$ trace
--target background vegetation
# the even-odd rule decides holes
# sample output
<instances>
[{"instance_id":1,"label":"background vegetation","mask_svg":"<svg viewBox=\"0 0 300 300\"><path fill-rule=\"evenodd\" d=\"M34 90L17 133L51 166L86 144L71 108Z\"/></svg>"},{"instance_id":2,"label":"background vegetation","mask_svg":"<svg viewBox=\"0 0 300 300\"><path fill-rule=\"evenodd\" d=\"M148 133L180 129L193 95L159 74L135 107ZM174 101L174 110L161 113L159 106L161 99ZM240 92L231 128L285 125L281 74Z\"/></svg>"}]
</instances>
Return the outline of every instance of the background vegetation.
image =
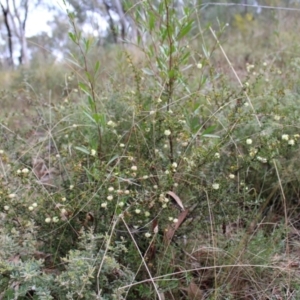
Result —
<instances>
[{"instance_id":1,"label":"background vegetation","mask_svg":"<svg viewBox=\"0 0 300 300\"><path fill-rule=\"evenodd\" d=\"M29 65L1 71L0 154L0 299L253 299L299 299L299 229L299 140L299 102L300 54L298 40L300 6L296 1L267 1L258 13L257 6L213 5L204 2L177 6L170 0L124 3L128 15L140 32L136 42L127 40L123 43L99 45L96 39L81 28L78 12L67 8L64 15L68 17L69 57L61 62L33 59Z\"/></svg>"}]
</instances>

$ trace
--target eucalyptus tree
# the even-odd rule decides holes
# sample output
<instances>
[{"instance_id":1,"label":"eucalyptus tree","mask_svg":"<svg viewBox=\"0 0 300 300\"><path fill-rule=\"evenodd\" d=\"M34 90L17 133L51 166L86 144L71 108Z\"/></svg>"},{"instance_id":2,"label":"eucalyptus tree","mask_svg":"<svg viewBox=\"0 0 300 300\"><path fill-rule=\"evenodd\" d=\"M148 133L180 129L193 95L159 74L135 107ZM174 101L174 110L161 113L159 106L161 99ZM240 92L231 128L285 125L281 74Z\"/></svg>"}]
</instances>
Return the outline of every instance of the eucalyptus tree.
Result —
<instances>
[{"instance_id":1,"label":"eucalyptus tree","mask_svg":"<svg viewBox=\"0 0 300 300\"><path fill-rule=\"evenodd\" d=\"M77 19L79 23L84 23L92 16L98 15L102 20L108 24L109 31L108 35L112 36L112 39L114 43L124 42L126 39L131 38L130 35L131 32L135 32L135 24L132 19L131 15L127 13L126 5L126 1L118 0L69 0L68 4L69 3L76 13ZM94 22L94 26L98 26Z\"/></svg>"},{"instance_id":2,"label":"eucalyptus tree","mask_svg":"<svg viewBox=\"0 0 300 300\"><path fill-rule=\"evenodd\" d=\"M29 0L8 0L0 2L3 16L4 24L7 34L7 42L9 55L8 60L9 65L13 65L14 61L14 54L18 48L19 54L18 59L20 64L27 65L29 60L28 54L28 50L26 36L26 26L30 7L29 6Z\"/></svg>"}]
</instances>

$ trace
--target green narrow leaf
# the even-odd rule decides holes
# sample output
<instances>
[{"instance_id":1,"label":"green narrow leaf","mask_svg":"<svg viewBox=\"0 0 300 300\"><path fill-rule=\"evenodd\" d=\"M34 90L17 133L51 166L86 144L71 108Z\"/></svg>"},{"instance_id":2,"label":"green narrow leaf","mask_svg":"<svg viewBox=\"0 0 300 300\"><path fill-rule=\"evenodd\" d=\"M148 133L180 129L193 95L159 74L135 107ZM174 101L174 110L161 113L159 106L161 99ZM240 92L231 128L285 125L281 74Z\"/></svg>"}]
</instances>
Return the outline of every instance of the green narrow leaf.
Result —
<instances>
[{"instance_id":1,"label":"green narrow leaf","mask_svg":"<svg viewBox=\"0 0 300 300\"><path fill-rule=\"evenodd\" d=\"M215 130L217 126L215 125L213 125L209 127L202 132L202 134L203 136L211 133Z\"/></svg>"},{"instance_id":2,"label":"green narrow leaf","mask_svg":"<svg viewBox=\"0 0 300 300\"><path fill-rule=\"evenodd\" d=\"M88 118L88 119L92 121L92 122L97 124L93 116L91 116L88 112L84 111L83 112Z\"/></svg>"},{"instance_id":3,"label":"green narrow leaf","mask_svg":"<svg viewBox=\"0 0 300 300\"><path fill-rule=\"evenodd\" d=\"M190 20L186 25L182 27L177 37L177 40L179 40L183 38L185 36L191 31L193 23L193 20Z\"/></svg>"},{"instance_id":4,"label":"green narrow leaf","mask_svg":"<svg viewBox=\"0 0 300 300\"><path fill-rule=\"evenodd\" d=\"M68 34L71 40L75 43L77 43L77 40L76 35L71 32L68 33Z\"/></svg>"},{"instance_id":5,"label":"green narrow leaf","mask_svg":"<svg viewBox=\"0 0 300 300\"><path fill-rule=\"evenodd\" d=\"M92 117L97 124L99 124L101 119L101 116L98 114L96 113L92 115Z\"/></svg>"},{"instance_id":6,"label":"green narrow leaf","mask_svg":"<svg viewBox=\"0 0 300 300\"><path fill-rule=\"evenodd\" d=\"M140 45L142 40L141 37L141 36L139 33L137 36L137 44Z\"/></svg>"},{"instance_id":7,"label":"green narrow leaf","mask_svg":"<svg viewBox=\"0 0 300 300\"><path fill-rule=\"evenodd\" d=\"M89 96L88 94L88 99L89 105L92 111L95 111L95 104L93 99L90 94Z\"/></svg>"},{"instance_id":8,"label":"green narrow leaf","mask_svg":"<svg viewBox=\"0 0 300 300\"><path fill-rule=\"evenodd\" d=\"M153 29L154 29L156 20L155 15L154 16L153 12L149 11L148 16L148 24L150 33Z\"/></svg>"},{"instance_id":9,"label":"green narrow leaf","mask_svg":"<svg viewBox=\"0 0 300 300\"><path fill-rule=\"evenodd\" d=\"M89 96L90 94L90 89L87 84L83 83L84 82L79 82L79 83L78 85L81 90Z\"/></svg>"},{"instance_id":10,"label":"green narrow leaf","mask_svg":"<svg viewBox=\"0 0 300 300\"><path fill-rule=\"evenodd\" d=\"M169 54L170 52L169 56L173 54L176 54L178 50L178 46L177 48L175 44L173 44L170 48Z\"/></svg>"},{"instance_id":11,"label":"green narrow leaf","mask_svg":"<svg viewBox=\"0 0 300 300\"><path fill-rule=\"evenodd\" d=\"M163 71L167 69L166 62L166 60L159 57L157 57L157 61L158 67L160 71Z\"/></svg>"},{"instance_id":12,"label":"green narrow leaf","mask_svg":"<svg viewBox=\"0 0 300 300\"><path fill-rule=\"evenodd\" d=\"M74 60L67 58L66 59L67 61L75 65L76 67L81 68L81 65L75 60L77 60L75 56L73 55L75 54L69 53L70 55L73 59Z\"/></svg>"},{"instance_id":13,"label":"green narrow leaf","mask_svg":"<svg viewBox=\"0 0 300 300\"><path fill-rule=\"evenodd\" d=\"M165 15L165 8L164 1L161 1L158 7L158 11L161 16Z\"/></svg>"},{"instance_id":14,"label":"green narrow leaf","mask_svg":"<svg viewBox=\"0 0 300 300\"><path fill-rule=\"evenodd\" d=\"M168 37L171 37L173 40L174 36L174 31L175 29L173 24L172 23L167 26Z\"/></svg>"},{"instance_id":15,"label":"green narrow leaf","mask_svg":"<svg viewBox=\"0 0 300 300\"><path fill-rule=\"evenodd\" d=\"M168 71L168 75L169 79L171 79L175 78L176 72L174 69L172 69Z\"/></svg>"},{"instance_id":16,"label":"green narrow leaf","mask_svg":"<svg viewBox=\"0 0 300 300\"><path fill-rule=\"evenodd\" d=\"M85 51L87 53L89 51L91 43L91 40L89 39L84 39Z\"/></svg>"},{"instance_id":17,"label":"green narrow leaf","mask_svg":"<svg viewBox=\"0 0 300 300\"><path fill-rule=\"evenodd\" d=\"M114 161L119 158L119 155L116 155L114 156L108 161L107 166L108 166Z\"/></svg>"},{"instance_id":18,"label":"green narrow leaf","mask_svg":"<svg viewBox=\"0 0 300 300\"><path fill-rule=\"evenodd\" d=\"M168 34L168 32L166 28L162 28L160 34L161 32L161 38L162 42L164 42Z\"/></svg>"},{"instance_id":19,"label":"green narrow leaf","mask_svg":"<svg viewBox=\"0 0 300 300\"><path fill-rule=\"evenodd\" d=\"M194 66L191 64L188 65L186 65L186 66L182 68L182 72L183 72L191 68L192 67Z\"/></svg>"},{"instance_id":20,"label":"green narrow leaf","mask_svg":"<svg viewBox=\"0 0 300 300\"><path fill-rule=\"evenodd\" d=\"M169 54L169 49L167 47L159 46L160 51L166 60L168 58Z\"/></svg>"},{"instance_id":21,"label":"green narrow leaf","mask_svg":"<svg viewBox=\"0 0 300 300\"><path fill-rule=\"evenodd\" d=\"M184 8L183 6L183 9L185 16L190 16L191 15L191 11L189 7L185 6Z\"/></svg>"},{"instance_id":22,"label":"green narrow leaf","mask_svg":"<svg viewBox=\"0 0 300 300\"><path fill-rule=\"evenodd\" d=\"M205 76L202 76L200 86L206 85L205 84L207 80L209 78Z\"/></svg>"},{"instance_id":23,"label":"green narrow leaf","mask_svg":"<svg viewBox=\"0 0 300 300\"><path fill-rule=\"evenodd\" d=\"M90 153L90 152L87 148L83 147L77 146L73 148L75 148L75 149L85 154L89 155Z\"/></svg>"},{"instance_id":24,"label":"green narrow leaf","mask_svg":"<svg viewBox=\"0 0 300 300\"><path fill-rule=\"evenodd\" d=\"M195 116L194 116L192 117L191 117L187 120L190 128L190 130L192 134L196 134L200 128L201 126L200 122L199 121L199 117Z\"/></svg>"},{"instance_id":25,"label":"green narrow leaf","mask_svg":"<svg viewBox=\"0 0 300 300\"><path fill-rule=\"evenodd\" d=\"M149 45L147 53L151 54L150 55L150 57L154 57L154 46L153 45Z\"/></svg>"},{"instance_id":26,"label":"green narrow leaf","mask_svg":"<svg viewBox=\"0 0 300 300\"><path fill-rule=\"evenodd\" d=\"M69 12L68 14L68 18L71 20L74 20L75 18L75 14L73 12Z\"/></svg>"},{"instance_id":27,"label":"green narrow leaf","mask_svg":"<svg viewBox=\"0 0 300 300\"><path fill-rule=\"evenodd\" d=\"M89 82L93 82L93 79L90 73L89 72L85 72L85 74Z\"/></svg>"},{"instance_id":28,"label":"green narrow leaf","mask_svg":"<svg viewBox=\"0 0 300 300\"><path fill-rule=\"evenodd\" d=\"M106 115L104 114L93 114L93 117L96 123L99 124L101 124L99 125L103 128L105 128L106 124Z\"/></svg>"},{"instance_id":29,"label":"green narrow leaf","mask_svg":"<svg viewBox=\"0 0 300 300\"><path fill-rule=\"evenodd\" d=\"M188 50L187 52L183 54L180 58L180 63L183 64L187 63L189 58L190 58L190 53Z\"/></svg>"},{"instance_id":30,"label":"green narrow leaf","mask_svg":"<svg viewBox=\"0 0 300 300\"><path fill-rule=\"evenodd\" d=\"M209 59L210 55L205 46L202 44L202 49L204 54L207 59Z\"/></svg>"},{"instance_id":31,"label":"green narrow leaf","mask_svg":"<svg viewBox=\"0 0 300 300\"><path fill-rule=\"evenodd\" d=\"M100 67L100 63L101 62L97 61L94 68L94 72L96 75Z\"/></svg>"},{"instance_id":32,"label":"green narrow leaf","mask_svg":"<svg viewBox=\"0 0 300 300\"><path fill-rule=\"evenodd\" d=\"M148 68L142 68L142 72L148 75L153 76L154 74L154 72Z\"/></svg>"}]
</instances>

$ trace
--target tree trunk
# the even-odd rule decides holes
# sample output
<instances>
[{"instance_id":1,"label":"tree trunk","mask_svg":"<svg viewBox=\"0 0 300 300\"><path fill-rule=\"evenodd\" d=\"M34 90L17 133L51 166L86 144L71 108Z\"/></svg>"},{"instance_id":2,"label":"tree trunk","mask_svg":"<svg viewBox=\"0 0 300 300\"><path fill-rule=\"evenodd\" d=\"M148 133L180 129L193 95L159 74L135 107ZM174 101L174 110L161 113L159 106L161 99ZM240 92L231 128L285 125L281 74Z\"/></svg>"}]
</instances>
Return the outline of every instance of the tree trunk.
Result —
<instances>
[{"instance_id":1,"label":"tree trunk","mask_svg":"<svg viewBox=\"0 0 300 300\"><path fill-rule=\"evenodd\" d=\"M126 19L122 5L121 1L119 0L114 0L115 6L120 19L121 29L121 34L122 42L126 41L125 40L126 34Z\"/></svg>"},{"instance_id":2,"label":"tree trunk","mask_svg":"<svg viewBox=\"0 0 300 300\"><path fill-rule=\"evenodd\" d=\"M4 21L7 33L8 39L8 48L9 52L8 63L9 66L13 66L13 49L12 38L12 34L10 26L8 19L9 10L8 5L5 9L1 2L1 6L4 18Z\"/></svg>"},{"instance_id":3,"label":"tree trunk","mask_svg":"<svg viewBox=\"0 0 300 300\"><path fill-rule=\"evenodd\" d=\"M105 1L103 1L107 14L109 18L109 24L111 32L113 37L114 43L118 43L118 33L117 33L113 18L112 17L110 12L110 8L109 4Z\"/></svg>"},{"instance_id":4,"label":"tree trunk","mask_svg":"<svg viewBox=\"0 0 300 300\"><path fill-rule=\"evenodd\" d=\"M28 51L27 42L25 34L25 31L28 13L28 0L23 1L24 17L22 21L20 15L20 14L15 2L15 0L13 0L14 16L11 15L12 22L14 26L15 32L16 35L19 41L21 49L20 52L19 60L20 64L24 65L28 65L29 62L28 57ZM18 24L16 26L16 23L14 17L17 19Z\"/></svg>"}]
</instances>

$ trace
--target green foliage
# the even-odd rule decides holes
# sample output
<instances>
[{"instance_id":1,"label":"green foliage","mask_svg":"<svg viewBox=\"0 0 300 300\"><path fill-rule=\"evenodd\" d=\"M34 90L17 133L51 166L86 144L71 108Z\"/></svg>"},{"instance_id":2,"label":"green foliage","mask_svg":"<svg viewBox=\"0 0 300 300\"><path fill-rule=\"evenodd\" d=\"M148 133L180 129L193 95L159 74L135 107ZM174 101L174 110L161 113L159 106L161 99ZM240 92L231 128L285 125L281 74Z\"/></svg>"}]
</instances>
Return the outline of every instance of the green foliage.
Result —
<instances>
[{"instance_id":1,"label":"green foliage","mask_svg":"<svg viewBox=\"0 0 300 300\"><path fill-rule=\"evenodd\" d=\"M291 280L290 274L298 248L291 235L299 230L296 220L298 216L299 177L299 71L297 58L290 59L283 67L279 60L244 64L241 85L237 86L230 77L218 71L212 62L221 56L216 52L228 28L220 24L220 31L212 38L208 25L200 44L194 37L194 32L201 29L193 15L196 11L189 6L180 9L173 5L173 1L133 3L127 1L126 6L141 31L149 36L131 47L114 49L101 56L94 40L77 29L75 14L68 12L71 29L69 36L78 49L71 54L70 71L59 84L63 92L57 91L47 103L43 91L35 92L35 73L29 70L23 81L16 77L14 83L25 89L22 94L36 99L25 107L32 113L37 110L39 118L29 118L33 131L14 129L7 123L13 116L2 114L1 129L0 242L0 291L3 299L169 299L198 299L200 294L209 299L244 299L251 290L257 300L271 296L274 291L281 297L285 292L294 293L299 281L297 273ZM0 96L6 101L10 95L6 90ZM285 287L280 286L284 277Z\"/></svg>"}]
</instances>

